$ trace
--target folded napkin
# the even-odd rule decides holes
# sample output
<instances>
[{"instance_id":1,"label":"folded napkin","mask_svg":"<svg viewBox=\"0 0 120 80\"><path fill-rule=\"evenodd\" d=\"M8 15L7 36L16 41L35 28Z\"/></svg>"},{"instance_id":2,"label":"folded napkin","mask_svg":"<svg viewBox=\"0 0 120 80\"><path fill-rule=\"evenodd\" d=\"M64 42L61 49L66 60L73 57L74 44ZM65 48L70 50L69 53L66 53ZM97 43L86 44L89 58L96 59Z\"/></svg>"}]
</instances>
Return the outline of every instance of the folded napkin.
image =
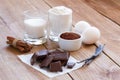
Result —
<instances>
[{"instance_id":1,"label":"folded napkin","mask_svg":"<svg viewBox=\"0 0 120 80\"><path fill-rule=\"evenodd\" d=\"M40 68L38 64L33 65L33 67L30 63L30 60L33 54L28 54L26 55L18 55L19 59L23 62L27 64L33 68L39 71L45 75L51 78L61 75L66 74L64 73L68 73L79 68L81 68L84 63L81 63L77 64L76 62L78 61L76 59L71 56L70 57L68 61L69 62L70 61L71 62L75 62L76 64L73 68L71 69L67 68L66 66L61 68L64 70L61 72L51 72L46 69Z\"/></svg>"}]
</instances>

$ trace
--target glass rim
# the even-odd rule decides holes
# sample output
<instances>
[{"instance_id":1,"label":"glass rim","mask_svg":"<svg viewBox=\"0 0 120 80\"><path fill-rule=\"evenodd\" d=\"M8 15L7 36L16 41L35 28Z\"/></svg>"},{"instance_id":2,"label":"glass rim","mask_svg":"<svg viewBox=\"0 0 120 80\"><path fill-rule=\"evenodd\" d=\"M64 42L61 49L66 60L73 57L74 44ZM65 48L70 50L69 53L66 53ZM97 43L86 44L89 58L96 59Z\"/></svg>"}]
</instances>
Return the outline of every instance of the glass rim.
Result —
<instances>
[{"instance_id":1,"label":"glass rim","mask_svg":"<svg viewBox=\"0 0 120 80\"><path fill-rule=\"evenodd\" d=\"M44 14L45 13L38 11L40 10L27 10L23 12L24 19L25 18L31 18L29 19L33 18L37 18L48 19L48 15Z\"/></svg>"}]
</instances>

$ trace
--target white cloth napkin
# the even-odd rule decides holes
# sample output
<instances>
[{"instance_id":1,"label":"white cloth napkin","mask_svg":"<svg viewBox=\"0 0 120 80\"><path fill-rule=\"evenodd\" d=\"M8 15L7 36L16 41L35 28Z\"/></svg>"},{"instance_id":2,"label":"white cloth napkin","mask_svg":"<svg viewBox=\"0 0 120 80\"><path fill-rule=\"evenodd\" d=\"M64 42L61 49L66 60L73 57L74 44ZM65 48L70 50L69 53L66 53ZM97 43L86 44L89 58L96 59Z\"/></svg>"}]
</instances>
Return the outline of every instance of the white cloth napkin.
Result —
<instances>
[{"instance_id":1,"label":"white cloth napkin","mask_svg":"<svg viewBox=\"0 0 120 80\"><path fill-rule=\"evenodd\" d=\"M30 63L31 56L34 54L28 54L26 55L18 55L19 59L23 62L27 64L33 68L39 71L45 75L51 78L61 75L66 74L64 73L68 73L81 67L82 67L83 63L76 64L72 69L68 69L66 66L61 68L64 70L61 72L51 72L46 69L40 68L38 64L37 66L37 64L32 66ZM70 57L68 61L73 62L77 62L77 60L71 56Z\"/></svg>"}]
</instances>

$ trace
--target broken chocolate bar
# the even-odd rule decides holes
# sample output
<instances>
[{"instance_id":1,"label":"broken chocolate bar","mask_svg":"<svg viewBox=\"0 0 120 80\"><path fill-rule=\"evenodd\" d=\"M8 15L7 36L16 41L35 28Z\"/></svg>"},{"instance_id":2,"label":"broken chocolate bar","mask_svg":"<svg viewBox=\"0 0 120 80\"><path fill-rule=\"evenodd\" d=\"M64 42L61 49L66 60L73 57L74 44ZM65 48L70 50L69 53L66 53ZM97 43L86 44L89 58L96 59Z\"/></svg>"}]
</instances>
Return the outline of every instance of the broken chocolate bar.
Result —
<instances>
[{"instance_id":1,"label":"broken chocolate bar","mask_svg":"<svg viewBox=\"0 0 120 80\"><path fill-rule=\"evenodd\" d=\"M53 72L62 71L62 66L60 61L56 61L58 62L54 62L50 63L50 71Z\"/></svg>"},{"instance_id":2,"label":"broken chocolate bar","mask_svg":"<svg viewBox=\"0 0 120 80\"><path fill-rule=\"evenodd\" d=\"M67 64L67 68L73 68L75 66L75 62L68 62Z\"/></svg>"},{"instance_id":3,"label":"broken chocolate bar","mask_svg":"<svg viewBox=\"0 0 120 80\"><path fill-rule=\"evenodd\" d=\"M66 65L70 55L69 52L57 49L55 50L53 50L49 51L49 55L53 55L54 56L53 61L61 61L62 66L65 66Z\"/></svg>"},{"instance_id":4,"label":"broken chocolate bar","mask_svg":"<svg viewBox=\"0 0 120 80\"><path fill-rule=\"evenodd\" d=\"M31 65L35 65L33 64L36 63L36 59L37 57L34 53L30 60Z\"/></svg>"},{"instance_id":5,"label":"broken chocolate bar","mask_svg":"<svg viewBox=\"0 0 120 80\"><path fill-rule=\"evenodd\" d=\"M53 61L54 60L68 60L69 56L69 52L65 51L57 50L52 50L54 51L49 51L49 55L53 55L54 57Z\"/></svg>"},{"instance_id":6,"label":"broken chocolate bar","mask_svg":"<svg viewBox=\"0 0 120 80\"><path fill-rule=\"evenodd\" d=\"M31 58L31 65L32 65L37 62L41 62L44 58L45 59L48 53L48 51L46 50L40 50L42 51L35 52Z\"/></svg>"},{"instance_id":7,"label":"broken chocolate bar","mask_svg":"<svg viewBox=\"0 0 120 80\"><path fill-rule=\"evenodd\" d=\"M54 50L48 50L50 51L46 50L42 50L35 53L34 54L31 58L31 65L32 65L37 62L39 63L40 68L46 68L50 70L48 71L55 72L62 71L62 66L66 66L67 63L70 55L69 52L58 49Z\"/></svg>"},{"instance_id":8,"label":"broken chocolate bar","mask_svg":"<svg viewBox=\"0 0 120 80\"><path fill-rule=\"evenodd\" d=\"M39 62L44 59L45 59L46 55L47 57L48 51L46 50L42 50L38 52L36 52L37 56L37 59L35 59Z\"/></svg>"},{"instance_id":9,"label":"broken chocolate bar","mask_svg":"<svg viewBox=\"0 0 120 80\"><path fill-rule=\"evenodd\" d=\"M48 67L51 62L52 62L53 58L53 56L52 55L48 55L41 63L39 66L42 68L44 67Z\"/></svg>"},{"instance_id":10,"label":"broken chocolate bar","mask_svg":"<svg viewBox=\"0 0 120 80\"><path fill-rule=\"evenodd\" d=\"M53 61L54 60L68 60L69 56L69 53L55 53L57 54L52 54L54 57Z\"/></svg>"}]
</instances>

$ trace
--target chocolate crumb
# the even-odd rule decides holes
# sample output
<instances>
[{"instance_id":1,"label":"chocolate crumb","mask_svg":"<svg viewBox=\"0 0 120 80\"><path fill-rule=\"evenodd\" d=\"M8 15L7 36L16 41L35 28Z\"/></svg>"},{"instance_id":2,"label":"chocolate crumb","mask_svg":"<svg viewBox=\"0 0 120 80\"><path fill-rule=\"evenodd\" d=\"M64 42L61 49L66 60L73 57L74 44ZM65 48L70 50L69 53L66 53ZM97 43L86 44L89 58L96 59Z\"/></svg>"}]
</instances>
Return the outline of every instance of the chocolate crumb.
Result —
<instances>
[{"instance_id":1,"label":"chocolate crumb","mask_svg":"<svg viewBox=\"0 0 120 80\"><path fill-rule=\"evenodd\" d=\"M75 62L68 62L67 64L67 68L71 68L70 69L74 67L75 66Z\"/></svg>"}]
</instances>

